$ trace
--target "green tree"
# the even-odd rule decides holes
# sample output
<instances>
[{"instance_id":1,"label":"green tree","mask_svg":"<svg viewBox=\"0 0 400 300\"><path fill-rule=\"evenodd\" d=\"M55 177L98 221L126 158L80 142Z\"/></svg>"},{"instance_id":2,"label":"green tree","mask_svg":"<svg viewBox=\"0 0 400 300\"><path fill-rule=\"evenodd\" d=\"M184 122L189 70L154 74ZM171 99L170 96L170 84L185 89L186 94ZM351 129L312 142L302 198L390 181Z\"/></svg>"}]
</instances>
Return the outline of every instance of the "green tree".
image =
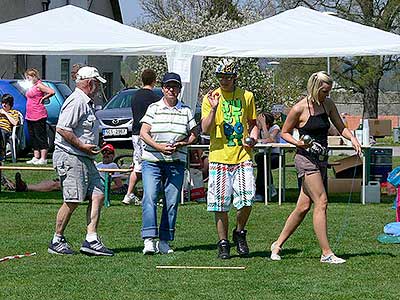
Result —
<instances>
[{"instance_id":1,"label":"green tree","mask_svg":"<svg viewBox=\"0 0 400 300\"><path fill-rule=\"evenodd\" d=\"M238 1L220 1L216 0L182 1L154 0L146 1L142 0L142 5L150 20L144 23L135 25L141 29L180 42L187 41L232 29L256 22L267 16L275 14L272 1L253 0L238 4ZM303 89L302 82L293 76L291 80L278 79L273 88L273 68L260 68L259 60L255 58L243 58L238 60L240 68L240 75L238 84L242 87L252 91L255 95L256 103L260 110L269 110L273 103L284 103L291 106ZM218 83L215 78L214 70L220 58L208 57L204 59L200 84L200 98L210 89L217 87ZM138 72L151 66L160 76L167 70L166 59L158 57L138 57ZM138 81L134 85L141 85Z\"/></svg>"},{"instance_id":2,"label":"green tree","mask_svg":"<svg viewBox=\"0 0 400 300\"><path fill-rule=\"evenodd\" d=\"M377 118L378 114L378 104L379 86L384 72L389 71L399 65L400 56L385 56L381 57L371 56L369 57L354 57L338 58L333 69L334 76L340 85L354 92L362 93L363 97L363 118ZM324 10L336 13L340 17L348 20L394 33L399 33L400 17L400 0L344 0L340 1L334 0L287 0L281 2L281 9L283 10L296 7L300 5L304 5L312 9Z\"/></svg>"}]
</instances>

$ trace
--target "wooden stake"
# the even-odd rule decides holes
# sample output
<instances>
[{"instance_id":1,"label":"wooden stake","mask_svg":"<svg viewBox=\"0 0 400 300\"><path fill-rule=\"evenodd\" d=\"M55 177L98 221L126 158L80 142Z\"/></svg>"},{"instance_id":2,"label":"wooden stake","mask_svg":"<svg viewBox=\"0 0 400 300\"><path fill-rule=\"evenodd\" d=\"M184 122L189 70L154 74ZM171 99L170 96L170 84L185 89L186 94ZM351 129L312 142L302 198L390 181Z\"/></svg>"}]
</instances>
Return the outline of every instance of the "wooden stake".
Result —
<instances>
[{"instance_id":1,"label":"wooden stake","mask_svg":"<svg viewBox=\"0 0 400 300\"><path fill-rule=\"evenodd\" d=\"M0 166L0 170L24 170L43 171L54 171L56 170L52 167L41 167L25 166L27 167L19 166ZM111 173L120 172L130 172L133 170L131 169L98 169L100 173L101 172L107 172Z\"/></svg>"},{"instance_id":2,"label":"wooden stake","mask_svg":"<svg viewBox=\"0 0 400 300\"><path fill-rule=\"evenodd\" d=\"M245 270L246 267L242 266L236 267L222 267L204 266L156 266L156 269L197 269L216 270Z\"/></svg>"}]
</instances>

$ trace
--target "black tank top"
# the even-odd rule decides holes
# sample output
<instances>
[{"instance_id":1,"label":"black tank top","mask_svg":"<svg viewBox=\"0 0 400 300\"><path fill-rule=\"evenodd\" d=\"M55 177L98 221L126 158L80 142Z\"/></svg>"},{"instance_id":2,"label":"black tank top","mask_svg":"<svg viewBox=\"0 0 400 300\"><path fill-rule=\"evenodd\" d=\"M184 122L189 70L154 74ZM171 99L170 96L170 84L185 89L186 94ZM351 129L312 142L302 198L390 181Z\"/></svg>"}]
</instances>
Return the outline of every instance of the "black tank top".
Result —
<instances>
[{"instance_id":1,"label":"black tank top","mask_svg":"<svg viewBox=\"0 0 400 300\"><path fill-rule=\"evenodd\" d=\"M314 140L323 146L327 148L328 142L327 143L328 132L330 125L329 118L327 113L323 104L322 105L324 112L320 114L316 115L311 115L311 112L308 100L307 98L307 102L309 113L309 118L304 126L298 128L299 136L308 135ZM297 152L303 154L307 154L308 152L306 150L299 148Z\"/></svg>"}]
</instances>

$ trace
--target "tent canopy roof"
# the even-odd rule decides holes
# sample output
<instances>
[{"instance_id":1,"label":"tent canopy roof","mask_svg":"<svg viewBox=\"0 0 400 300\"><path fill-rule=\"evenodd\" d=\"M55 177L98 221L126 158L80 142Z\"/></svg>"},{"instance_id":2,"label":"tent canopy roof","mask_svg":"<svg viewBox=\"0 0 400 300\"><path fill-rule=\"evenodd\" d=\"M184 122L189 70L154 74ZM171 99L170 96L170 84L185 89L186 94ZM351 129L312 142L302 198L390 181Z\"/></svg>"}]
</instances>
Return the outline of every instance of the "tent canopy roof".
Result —
<instances>
[{"instance_id":1,"label":"tent canopy roof","mask_svg":"<svg viewBox=\"0 0 400 300\"><path fill-rule=\"evenodd\" d=\"M174 48L177 42L145 32L130 26L124 25L111 19L92 13L75 6L69 5L12 21L0 24L0 54L61 55L163 55Z\"/></svg>"},{"instance_id":2,"label":"tent canopy roof","mask_svg":"<svg viewBox=\"0 0 400 300\"><path fill-rule=\"evenodd\" d=\"M327 57L379 55L400 54L400 36L374 28L363 25L303 7L297 7L253 24L184 43L188 51L194 51L196 55L205 56L259 57Z\"/></svg>"}]
</instances>

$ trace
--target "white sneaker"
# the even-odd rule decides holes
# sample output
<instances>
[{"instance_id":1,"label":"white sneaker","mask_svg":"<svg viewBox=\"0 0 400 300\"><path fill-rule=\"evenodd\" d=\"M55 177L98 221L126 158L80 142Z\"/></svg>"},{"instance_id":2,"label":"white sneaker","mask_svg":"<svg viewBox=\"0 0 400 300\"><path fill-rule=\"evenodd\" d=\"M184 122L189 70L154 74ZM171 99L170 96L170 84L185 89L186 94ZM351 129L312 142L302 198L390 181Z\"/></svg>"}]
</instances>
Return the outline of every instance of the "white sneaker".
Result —
<instances>
[{"instance_id":1,"label":"white sneaker","mask_svg":"<svg viewBox=\"0 0 400 300\"><path fill-rule=\"evenodd\" d=\"M337 264L341 264L346 262L347 261L343 259L336 256L336 255L332 253L326 256L325 255L321 255L321 257L320 262L322 263Z\"/></svg>"},{"instance_id":2,"label":"white sneaker","mask_svg":"<svg viewBox=\"0 0 400 300\"><path fill-rule=\"evenodd\" d=\"M35 157L33 157L33 158L25 163L30 164L35 164L35 162L39 161L39 159Z\"/></svg>"},{"instance_id":3,"label":"white sneaker","mask_svg":"<svg viewBox=\"0 0 400 300\"><path fill-rule=\"evenodd\" d=\"M274 261L280 261L281 259L281 255L280 257L279 252L283 249L277 246L277 242L275 241L271 246L271 254L270 259ZM276 250L277 249L278 249L278 253L274 253L272 252Z\"/></svg>"},{"instance_id":4,"label":"white sneaker","mask_svg":"<svg viewBox=\"0 0 400 300\"><path fill-rule=\"evenodd\" d=\"M135 195L134 194L134 199L133 201L135 206L141 206L142 204L142 200L138 197Z\"/></svg>"},{"instance_id":5,"label":"white sneaker","mask_svg":"<svg viewBox=\"0 0 400 300\"><path fill-rule=\"evenodd\" d=\"M161 254L172 254L174 251L171 249L169 244L168 241L162 240L161 240L157 243L156 247Z\"/></svg>"},{"instance_id":6,"label":"white sneaker","mask_svg":"<svg viewBox=\"0 0 400 300\"><path fill-rule=\"evenodd\" d=\"M154 241L152 238L146 238L144 241L144 245L143 254L146 255L151 255L157 253Z\"/></svg>"},{"instance_id":7,"label":"white sneaker","mask_svg":"<svg viewBox=\"0 0 400 300\"><path fill-rule=\"evenodd\" d=\"M47 163L47 159L39 159L35 161L32 163L35 165L46 165Z\"/></svg>"},{"instance_id":8,"label":"white sneaker","mask_svg":"<svg viewBox=\"0 0 400 300\"><path fill-rule=\"evenodd\" d=\"M136 205L136 201L140 201L137 196L132 193L130 194L125 195L123 201L122 199L122 203L126 205L130 205L131 203L135 202L135 206Z\"/></svg>"}]
</instances>

